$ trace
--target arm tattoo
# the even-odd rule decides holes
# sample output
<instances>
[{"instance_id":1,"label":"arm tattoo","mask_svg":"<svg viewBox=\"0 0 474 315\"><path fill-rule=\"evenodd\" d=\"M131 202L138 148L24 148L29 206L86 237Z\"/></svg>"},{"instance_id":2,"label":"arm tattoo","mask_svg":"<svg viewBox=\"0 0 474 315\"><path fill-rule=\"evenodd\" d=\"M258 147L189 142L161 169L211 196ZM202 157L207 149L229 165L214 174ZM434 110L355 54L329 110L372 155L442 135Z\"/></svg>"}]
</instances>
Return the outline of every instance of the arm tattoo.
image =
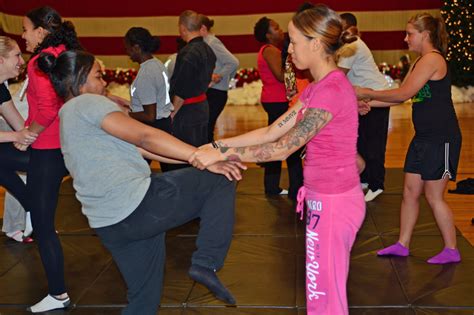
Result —
<instances>
[{"instance_id":1,"label":"arm tattoo","mask_svg":"<svg viewBox=\"0 0 474 315\"><path fill-rule=\"evenodd\" d=\"M278 159L282 152L293 152L304 145L322 129L332 118L332 114L324 110L315 108L307 108L303 116L303 119L298 123L276 142L246 147L232 148L228 148L232 153L228 157L228 159L237 160L251 160L259 162L271 161ZM223 152L223 148L219 148L223 154L227 149ZM292 118L288 115L288 120Z\"/></svg>"},{"instance_id":2,"label":"arm tattoo","mask_svg":"<svg viewBox=\"0 0 474 315\"><path fill-rule=\"evenodd\" d=\"M278 127L280 128L282 127L295 116L296 116L296 111L293 110L293 111L288 114L289 115L285 117L282 121L278 123Z\"/></svg>"},{"instance_id":3,"label":"arm tattoo","mask_svg":"<svg viewBox=\"0 0 474 315\"><path fill-rule=\"evenodd\" d=\"M290 150L296 147L298 148L305 144L321 130L332 118L332 114L324 110L315 108L307 108L303 116L303 119L296 124L291 130L277 141L277 147L282 147Z\"/></svg>"},{"instance_id":4,"label":"arm tattoo","mask_svg":"<svg viewBox=\"0 0 474 315\"><path fill-rule=\"evenodd\" d=\"M239 156L235 154L233 154L229 156L226 159L226 161L230 161L241 162L241 160Z\"/></svg>"},{"instance_id":5,"label":"arm tattoo","mask_svg":"<svg viewBox=\"0 0 474 315\"><path fill-rule=\"evenodd\" d=\"M227 147L226 146L223 141L219 140L215 141L215 142L218 146L219 148L223 147Z\"/></svg>"}]
</instances>

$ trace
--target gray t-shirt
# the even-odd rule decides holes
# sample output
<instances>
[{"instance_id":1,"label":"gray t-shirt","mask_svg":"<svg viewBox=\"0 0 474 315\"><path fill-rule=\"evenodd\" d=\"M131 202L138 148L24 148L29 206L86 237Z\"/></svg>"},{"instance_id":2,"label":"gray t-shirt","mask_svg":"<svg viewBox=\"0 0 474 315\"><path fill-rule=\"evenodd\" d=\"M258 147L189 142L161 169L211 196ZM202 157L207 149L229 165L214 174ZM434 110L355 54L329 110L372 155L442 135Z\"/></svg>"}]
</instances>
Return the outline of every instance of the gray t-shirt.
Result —
<instances>
[{"instance_id":1,"label":"gray t-shirt","mask_svg":"<svg viewBox=\"0 0 474 315\"><path fill-rule=\"evenodd\" d=\"M357 40L341 47L337 54L338 56L338 67L349 69L347 77L352 84L358 86L371 88L375 90L384 90L389 88L388 83L383 74L379 70L374 60L372 53L365 43L359 38Z\"/></svg>"},{"instance_id":2,"label":"gray t-shirt","mask_svg":"<svg viewBox=\"0 0 474 315\"><path fill-rule=\"evenodd\" d=\"M101 126L103 120L109 113L121 111L114 102L103 96L90 94L85 94L74 98L65 103L59 113L60 123L61 148L67 168L73 178L73 185L76 191L76 195L82 206L82 212L87 217L92 228L97 228L111 225L120 222L133 212L143 199L149 187L151 171L148 165L134 145L113 136L104 131Z\"/></svg>"},{"instance_id":3,"label":"gray t-shirt","mask_svg":"<svg viewBox=\"0 0 474 315\"><path fill-rule=\"evenodd\" d=\"M155 118L158 119L169 117L173 107L169 95L169 80L167 74L167 70L161 62L157 58L152 58L140 64L140 68L136 77L130 88L131 104L131 110L134 112L144 112L143 105L156 104L157 113Z\"/></svg>"}]
</instances>

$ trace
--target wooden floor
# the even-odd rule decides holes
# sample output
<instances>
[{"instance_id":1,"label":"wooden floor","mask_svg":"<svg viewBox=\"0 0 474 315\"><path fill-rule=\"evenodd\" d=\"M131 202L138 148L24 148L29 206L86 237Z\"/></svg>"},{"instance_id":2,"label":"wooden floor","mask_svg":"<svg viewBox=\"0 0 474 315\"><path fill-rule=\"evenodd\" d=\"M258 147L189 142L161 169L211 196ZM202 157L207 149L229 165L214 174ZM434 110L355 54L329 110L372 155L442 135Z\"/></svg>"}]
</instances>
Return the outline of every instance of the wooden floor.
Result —
<instances>
[{"instance_id":1,"label":"wooden floor","mask_svg":"<svg viewBox=\"0 0 474 315\"><path fill-rule=\"evenodd\" d=\"M389 133L386 157L386 168L402 168L404 161L406 151L413 134L413 129L411 121L411 106L407 104L391 108ZM234 106L234 105L226 106L217 123L216 138L228 137L261 127L266 125L266 115L261 106L245 105ZM474 103L464 103L455 105L463 134L463 141L460 164L458 171L458 180L470 177L474 177L474 135ZM456 195L447 193L446 198L453 209L456 225L465 237L474 245L474 227L471 223L471 220L474 216L474 195ZM0 218L3 213L3 198L4 192L0 190ZM450 183L449 188L455 188L455 183Z\"/></svg>"},{"instance_id":2,"label":"wooden floor","mask_svg":"<svg viewBox=\"0 0 474 315\"><path fill-rule=\"evenodd\" d=\"M404 161L406 152L414 132L411 120L411 105L405 104L391 108L390 119L389 132L385 164L387 168L403 168ZM261 106L245 105L233 106L226 106L217 123L216 138L228 137L261 127L266 125L266 115ZM474 175L474 103L455 104L455 105L463 136L461 158L458 170L458 181ZM471 224L471 220L474 216L474 195L459 195L446 193L446 199L453 210L456 225L465 237L474 245L474 225ZM455 189L455 183L450 182L448 188Z\"/></svg>"}]
</instances>

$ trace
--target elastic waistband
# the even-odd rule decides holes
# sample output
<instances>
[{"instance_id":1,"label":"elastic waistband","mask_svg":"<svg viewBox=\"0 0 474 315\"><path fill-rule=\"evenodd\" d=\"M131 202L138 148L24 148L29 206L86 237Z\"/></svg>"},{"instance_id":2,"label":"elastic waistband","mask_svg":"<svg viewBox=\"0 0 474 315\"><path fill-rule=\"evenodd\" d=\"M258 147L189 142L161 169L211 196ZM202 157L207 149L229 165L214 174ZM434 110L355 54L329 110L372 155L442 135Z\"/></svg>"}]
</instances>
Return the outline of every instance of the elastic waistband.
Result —
<instances>
[{"instance_id":1,"label":"elastic waistband","mask_svg":"<svg viewBox=\"0 0 474 315\"><path fill-rule=\"evenodd\" d=\"M183 105L187 105L201 102L205 101L207 98L207 97L205 93L202 94L195 97L189 98L184 100Z\"/></svg>"}]
</instances>

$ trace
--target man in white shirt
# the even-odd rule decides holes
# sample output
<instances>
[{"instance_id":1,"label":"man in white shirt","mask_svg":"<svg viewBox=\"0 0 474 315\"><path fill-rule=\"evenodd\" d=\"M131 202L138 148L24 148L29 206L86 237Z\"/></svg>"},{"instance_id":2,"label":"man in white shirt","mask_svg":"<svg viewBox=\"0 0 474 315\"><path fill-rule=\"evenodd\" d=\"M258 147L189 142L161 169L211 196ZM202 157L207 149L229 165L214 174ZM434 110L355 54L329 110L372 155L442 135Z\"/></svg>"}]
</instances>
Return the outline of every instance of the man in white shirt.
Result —
<instances>
[{"instance_id":1,"label":"man in white shirt","mask_svg":"<svg viewBox=\"0 0 474 315\"><path fill-rule=\"evenodd\" d=\"M366 167L364 171L361 175L361 183L368 183L368 191L365 197L366 202L374 199L383 192L384 188L385 168L384 166L389 117L389 107L382 108L372 108L370 112L364 116L359 116L359 134L357 146L359 153L366 162ZM340 69L346 73L348 78L353 85L358 86L371 88L375 90L383 90L389 88L388 83L385 78L376 65L374 59L370 50L364 42L359 37L356 41L345 45L338 51L338 65ZM350 13L345 13L340 15L343 21L344 30L352 27L355 32L357 32L357 21L355 16Z\"/></svg>"}]
</instances>

